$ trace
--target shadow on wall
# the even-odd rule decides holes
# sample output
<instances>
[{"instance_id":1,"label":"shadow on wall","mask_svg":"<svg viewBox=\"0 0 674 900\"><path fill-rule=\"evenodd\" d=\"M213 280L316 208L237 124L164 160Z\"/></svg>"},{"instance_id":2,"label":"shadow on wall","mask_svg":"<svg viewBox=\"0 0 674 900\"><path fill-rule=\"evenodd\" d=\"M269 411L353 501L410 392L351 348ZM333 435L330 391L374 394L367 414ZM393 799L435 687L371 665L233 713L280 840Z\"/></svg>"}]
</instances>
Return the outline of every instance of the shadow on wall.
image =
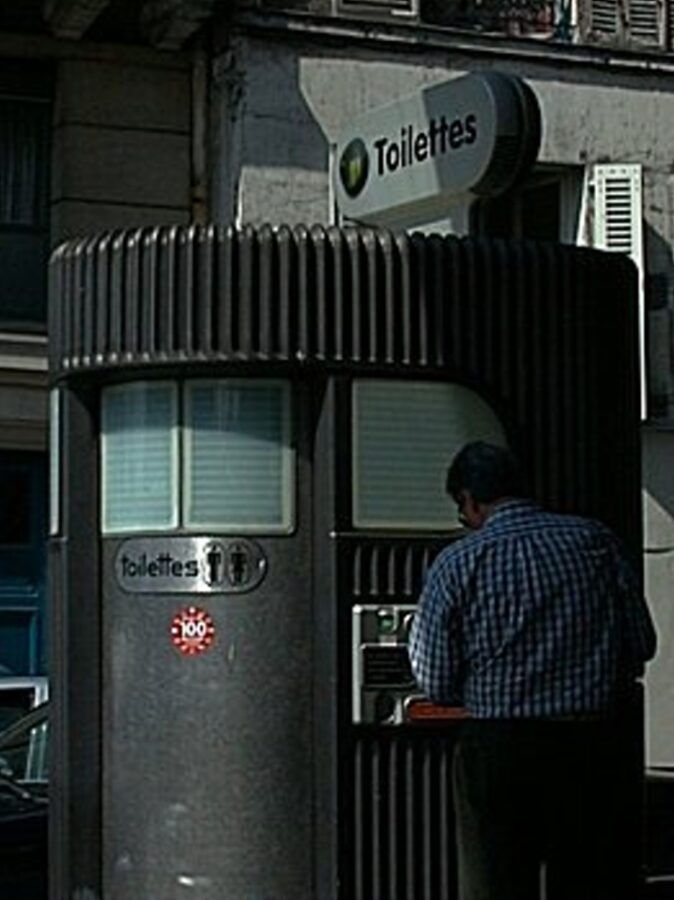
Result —
<instances>
[{"instance_id":1,"label":"shadow on wall","mask_svg":"<svg viewBox=\"0 0 674 900\"><path fill-rule=\"evenodd\" d=\"M674 431L647 429L642 436L643 455L644 543L645 589L658 634L658 649L656 657L647 668L647 760L650 766L674 767L674 722L670 713L674 702L674 481L671 476L674 457Z\"/></svg>"},{"instance_id":2,"label":"shadow on wall","mask_svg":"<svg viewBox=\"0 0 674 900\"><path fill-rule=\"evenodd\" d=\"M267 222L293 224L330 221L328 174L329 164L329 146L323 131L303 97L300 81L300 59L282 48L265 45L263 55L259 50L236 46L218 59L214 69L212 99L215 127L213 138L213 189L215 218L221 222L257 225Z\"/></svg>"},{"instance_id":3,"label":"shadow on wall","mask_svg":"<svg viewBox=\"0 0 674 900\"><path fill-rule=\"evenodd\" d=\"M674 261L671 244L649 224L645 227L645 243L649 274L646 279L645 289L646 297L646 325L649 397L649 419L666 420L674 414L672 383L672 312L669 295L674 284Z\"/></svg>"}]
</instances>

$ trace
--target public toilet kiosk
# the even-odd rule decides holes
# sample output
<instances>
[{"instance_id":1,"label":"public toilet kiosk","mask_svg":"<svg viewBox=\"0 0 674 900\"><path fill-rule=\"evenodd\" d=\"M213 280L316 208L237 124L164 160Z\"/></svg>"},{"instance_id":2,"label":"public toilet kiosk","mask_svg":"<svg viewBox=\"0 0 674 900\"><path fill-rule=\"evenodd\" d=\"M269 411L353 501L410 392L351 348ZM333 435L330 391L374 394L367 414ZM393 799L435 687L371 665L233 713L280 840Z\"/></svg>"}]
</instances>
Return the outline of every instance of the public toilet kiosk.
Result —
<instances>
[{"instance_id":1,"label":"public toilet kiosk","mask_svg":"<svg viewBox=\"0 0 674 900\"><path fill-rule=\"evenodd\" d=\"M411 680L404 644L425 571L439 548L462 533L443 485L448 459L469 438L502 441L522 455L537 498L554 508L592 514L613 527L638 556L640 544L636 271L625 257L556 245L391 234L366 227L222 228L211 226L122 231L70 242L55 252L51 271L52 507L50 540L54 679L51 897L55 900L223 900L451 900L454 896L452 803L448 775L458 719L429 710Z\"/></svg>"}]
</instances>

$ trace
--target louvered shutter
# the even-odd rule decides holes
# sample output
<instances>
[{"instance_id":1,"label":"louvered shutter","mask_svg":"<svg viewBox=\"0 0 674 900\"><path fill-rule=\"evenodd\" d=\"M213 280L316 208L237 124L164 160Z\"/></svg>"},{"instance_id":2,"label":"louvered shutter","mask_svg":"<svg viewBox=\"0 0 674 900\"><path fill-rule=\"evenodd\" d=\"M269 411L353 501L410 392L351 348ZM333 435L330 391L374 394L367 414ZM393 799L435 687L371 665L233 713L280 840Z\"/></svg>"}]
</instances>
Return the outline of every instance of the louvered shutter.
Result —
<instances>
[{"instance_id":1,"label":"louvered shutter","mask_svg":"<svg viewBox=\"0 0 674 900\"><path fill-rule=\"evenodd\" d=\"M594 166L594 245L601 249L626 253L637 265L639 273L639 307L640 357L642 392L642 414L645 414L645 357L644 334L645 319L642 196L642 166L638 164L608 165L603 164Z\"/></svg>"},{"instance_id":2,"label":"louvered shutter","mask_svg":"<svg viewBox=\"0 0 674 900\"><path fill-rule=\"evenodd\" d=\"M630 44L636 44L654 47L663 47L665 31L664 12L664 4L658 0L627 0L627 31Z\"/></svg>"},{"instance_id":3,"label":"louvered shutter","mask_svg":"<svg viewBox=\"0 0 674 900\"><path fill-rule=\"evenodd\" d=\"M622 45L658 48L665 48L672 31L671 18L671 8L674 4L674 0L578 0L578 13L582 40L604 42Z\"/></svg>"},{"instance_id":4,"label":"louvered shutter","mask_svg":"<svg viewBox=\"0 0 674 900\"><path fill-rule=\"evenodd\" d=\"M614 40L622 34L623 27L622 12L622 0L580 0L578 10L583 39Z\"/></svg>"},{"instance_id":5,"label":"louvered shutter","mask_svg":"<svg viewBox=\"0 0 674 900\"><path fill-rule=\"evenodd\" d=\"M641 164L625 164L623 165L598 165L594 167L595 200L594 242L596 247L628 253L641 270L643 261L642 212L641 196L642 168Z\"/></svg>"}]
</instances>

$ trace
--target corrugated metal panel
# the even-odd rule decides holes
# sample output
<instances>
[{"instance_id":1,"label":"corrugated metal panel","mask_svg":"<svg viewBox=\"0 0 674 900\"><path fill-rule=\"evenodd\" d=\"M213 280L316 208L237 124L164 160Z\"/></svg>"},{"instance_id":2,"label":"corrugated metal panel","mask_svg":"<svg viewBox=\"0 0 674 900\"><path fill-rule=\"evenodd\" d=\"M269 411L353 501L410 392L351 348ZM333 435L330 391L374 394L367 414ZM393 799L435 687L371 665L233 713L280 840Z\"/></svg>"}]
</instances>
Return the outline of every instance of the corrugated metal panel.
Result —
<instances>
[{"instance_id":1,"label":"corrugated metal panel","mask_svg":"<svg viewBox=\"0 0 674 900\"><path fill-rule=\"evenodd\" d=\"M348 591L352 600L363 603L380 602L415 602L419 595L425 575L436 553L446 541L438 541L435 547L426 542L415 544L405 542L375 541L358 541L355 545L347 546L344 551L345 575L344 591Z\"/></svg>"},{"instance_id":2,"label":"corrugated metal panel","mask_svg":"<svg viewBox=\"0 0 674 900\"><path fill-rule=\"evenodd\" d=\"M510 291L511 278L495 274L516 266L523 249L518 245L400 235L363 228L230 229L176 227L124 232L68 243L56 251L52 264L52 374L81 368L162 363L172 358L211 359L258 362L262 360L317 360L395 365L444 366L457 340L445 327L446 311L451 306L461 333L461 312L476 322L484 312L501 316L503 310L490 311L475 291L495 281L502 305L510 292L512 312L523 305L532 289L538 291L534 271L524 271L515 291ZM579 251L561 247L554 249L555 258L571 267ZM528 253L537 266L543 250L529 249ZM484 257L497 266L483 269Z\"/></svg>"},{"instance_id":3,"label":"corrugated metal panel","mask_svg":"<svg viewBox=\"0 0 674 900\"><path fill-rule=\"evenodd\" d=\"M451 795L451 759L453 743L450 736L422 736L389 731L384 734L362 733L355 744L352 817L348 831L353 845L351 854L352 866L345 876L352 882L341 895L356 900L450 900L456 896L456 865L454 853L453 809Z\"/></svg>"}]
</instances>

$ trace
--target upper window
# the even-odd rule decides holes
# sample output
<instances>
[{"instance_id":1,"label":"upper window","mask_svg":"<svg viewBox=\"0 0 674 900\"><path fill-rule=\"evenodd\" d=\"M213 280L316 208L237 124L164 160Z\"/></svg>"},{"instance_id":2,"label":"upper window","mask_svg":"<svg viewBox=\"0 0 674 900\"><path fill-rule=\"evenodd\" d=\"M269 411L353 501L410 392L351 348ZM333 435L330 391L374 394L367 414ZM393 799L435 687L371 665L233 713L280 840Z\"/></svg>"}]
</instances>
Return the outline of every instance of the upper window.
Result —
<instances>
[{"instance_id":1,"label":"upper window","mask_svg":"<svg viewBox=\"0 0 674 900\"><path fill-rule=\"evenodd\" d=\"M471 210L471 230L477 235L495 238L508 238L552 241L573 244L577 242L583 187L582 169L570 167L539 166L519 185L499 196L481 199Z\"/></svg>"},{"instance_id":2,"label":"upper window","mask_svg":"<svg viewBox=\"0 0 674 900\"><path fill-rule=\"evenodd\" d=\"M49 247L49 188L51 109L45 78L41 74L0 65L0 266L3 276L0 282L0 327L28 330L43 330L46 318L46 278Z\"/></svg>"},{"instance_id":3,"label":"upper window","mask_svg":"<svg viewBox=\"0 0 674 900\"><path fill-rule=\"evenodd\" d=\"M171 382L139 382L105 389L102 401L102 529L106 534L176 529L238 533L288 533L294 526L294 455L291 442L290 385L279 380L195 379L181 385Z\"/></svg>"},{"instance_id":4,"label":"upper window","mask_svg":"<svg viewBox=\"0 0 674 900\"><path fill-rule=\"evenodd\" d=\"M505 432L494 412L478 394L460 385L434 382L383 380L355 381L353 389L353 521L355 527L436 530L459 527L455 506L445 494L446 472L451 459L466 442L480 440L506 445Z\"/></svg>"}]
</instances>

